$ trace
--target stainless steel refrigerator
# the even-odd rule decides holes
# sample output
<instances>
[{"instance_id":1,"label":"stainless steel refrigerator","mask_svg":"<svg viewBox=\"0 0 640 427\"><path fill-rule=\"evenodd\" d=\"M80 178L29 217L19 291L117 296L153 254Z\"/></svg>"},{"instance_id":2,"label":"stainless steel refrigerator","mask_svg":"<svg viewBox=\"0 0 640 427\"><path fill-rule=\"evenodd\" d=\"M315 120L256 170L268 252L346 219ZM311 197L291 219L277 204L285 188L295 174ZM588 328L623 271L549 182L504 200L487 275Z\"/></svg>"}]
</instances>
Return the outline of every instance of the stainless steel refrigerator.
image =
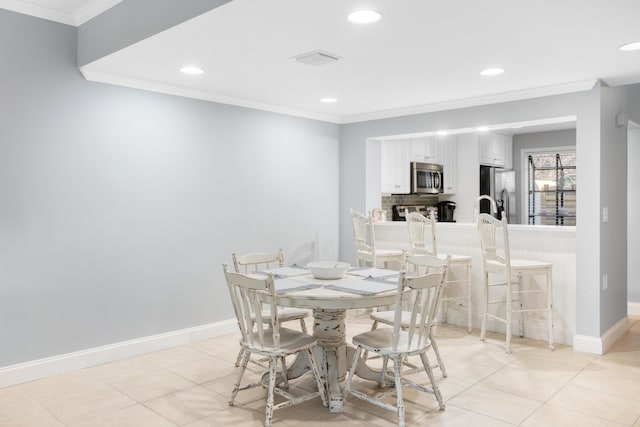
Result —
<instances>
[{"instance_id":1,"label":"stainless steel refrigerator","mask_svg":"<svg viewBox=\"0 0 640 427\"><path fill-rule=\"evenodd\" d=\"M479 195L487 195L496 201L498 212L497 218L500 218L501 213L506 216L508 223L518 223L516 214L517 210L516 199L515 172L513 169L506 169L481 165L480 168L480 191ZM480 201L480 213L490 213L490 203L486 200Z\"/></svg>"}]
</instances>

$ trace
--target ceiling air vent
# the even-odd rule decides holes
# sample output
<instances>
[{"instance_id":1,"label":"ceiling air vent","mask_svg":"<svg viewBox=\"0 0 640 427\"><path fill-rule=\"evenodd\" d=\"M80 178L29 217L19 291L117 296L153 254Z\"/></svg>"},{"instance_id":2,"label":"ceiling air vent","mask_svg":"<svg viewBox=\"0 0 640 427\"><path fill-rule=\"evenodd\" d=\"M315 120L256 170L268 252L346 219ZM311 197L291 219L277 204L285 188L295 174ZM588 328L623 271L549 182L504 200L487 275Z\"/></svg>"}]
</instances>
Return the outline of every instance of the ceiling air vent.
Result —
<instances>
[{"instance_id":1,"label":"ceiling air vent","mask_svg":"<svg viewBox=\"0 0 640 427\"><path fill-rule=\"evenodd\" d=\"M338 61L341 57L335 54L330 53L323 51L318 50L306 53L295 56L292 58L301 63L317 66L326 64Z\"/></svg>"}]
</instances>

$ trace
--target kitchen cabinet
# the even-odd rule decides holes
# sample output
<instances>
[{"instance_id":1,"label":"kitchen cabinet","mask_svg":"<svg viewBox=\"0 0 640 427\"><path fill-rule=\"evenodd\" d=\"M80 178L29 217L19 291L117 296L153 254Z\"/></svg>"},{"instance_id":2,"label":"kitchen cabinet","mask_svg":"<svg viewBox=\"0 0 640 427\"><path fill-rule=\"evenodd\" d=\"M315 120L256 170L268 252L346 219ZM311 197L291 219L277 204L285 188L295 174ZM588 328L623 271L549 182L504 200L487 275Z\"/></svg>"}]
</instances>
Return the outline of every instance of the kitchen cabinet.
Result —
<instances>
[{"instance_id":1,"label":"kitchen cabinet","mask_svg":"<svg viewBox=\"0 0 640 427\"><path fill-rule=\"evenodd\" d=\"M501 167L505 167L507 156L508 146L511 141L511 137L497 133L489 132L485 132L480 134L479 133L480 155L480 164L485 165Z\"/></svg>"},{"instance_id":2,"label":"kitchen cabinet","mask_svg":"<svg viewBox=\"0 0 640 427\"><path fill-rule=\"evenodd\" d=\"M438 136L427 136L423 137L411 138L411 161L416 162L438 164L442 164L442 158L439 150L440 146Z\"/></svg>"},{"instance_id":3,"label":"kitchen cabinet","mask_svg":"<svg viewBox=\"0 0 640 427\"><path fill-rule=\"evenodd\" d=\"M442 136L438 137L439 151L443 167L443 182L444 186L443 191L444 194L455 194L457 189L457 140L455 135L449 135L447 136Z\"/></svg>"},{"instance_id":4,"label":"kitchen cabinet","mask_svg":"<svg viewBox=\"0 0 640 427\"><path fill-rule=\"evenodd\" d=\"M392 194L410 194L410 183L411 142L409 138L404 140L388 141L381 142L381 192Z\"/></svg>"}]
</instances>

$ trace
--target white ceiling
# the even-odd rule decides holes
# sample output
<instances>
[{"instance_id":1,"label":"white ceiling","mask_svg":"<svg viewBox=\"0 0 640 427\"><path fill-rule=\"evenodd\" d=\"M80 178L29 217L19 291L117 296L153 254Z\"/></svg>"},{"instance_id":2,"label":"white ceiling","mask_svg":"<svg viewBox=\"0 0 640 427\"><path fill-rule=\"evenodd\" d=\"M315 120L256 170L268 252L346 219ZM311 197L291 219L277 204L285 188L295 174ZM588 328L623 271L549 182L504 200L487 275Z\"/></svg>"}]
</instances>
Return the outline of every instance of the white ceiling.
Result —
<instances>
[{"instance_id":1,"label":"white ceiling","mask_svg":"<svg viewBox=\"0 0 640 427\"><path fill-rule=\"evenodd\" d=\"M598 78L611 85L640 83L640 51L624 52L617 50L621 44L640 40L640 0L518 0L452 0L435 2L422 0L385 1L381 0L235 0L230 3L83 67L82 71L88 79L339 122L348 122L589 89ZM296 55L318 49L336 54L344 58L338 62L318 67L298 63L290 58ZM346 16L353 10L372 7L383 15L378 23L358 26L347 21ZM197 64L207 71L199 76L183 76L178 70L185 64ZM481 77L480 71L489 67L501 67L507 71L501 76ZM76 0L55 0L72 8L87 2ZM319 98L338 97L338 104L321 104ZM40 0L51 5L54 0Z\"/></svg>"}]
</instances>

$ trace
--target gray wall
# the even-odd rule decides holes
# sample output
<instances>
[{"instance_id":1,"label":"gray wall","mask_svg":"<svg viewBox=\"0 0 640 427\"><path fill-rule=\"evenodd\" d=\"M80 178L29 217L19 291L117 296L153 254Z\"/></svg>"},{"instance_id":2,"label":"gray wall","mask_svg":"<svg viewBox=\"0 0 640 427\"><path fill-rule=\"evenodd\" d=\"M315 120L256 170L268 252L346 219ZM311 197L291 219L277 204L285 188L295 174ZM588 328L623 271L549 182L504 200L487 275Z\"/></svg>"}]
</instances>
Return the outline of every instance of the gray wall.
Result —
<instances>
[{"instance_id":1,"label":"gray wall","mask_svg":"<svg viewBox=\"0 0 640 427\"><path fill-rule=\"evenodd\" d=\"M629 166L627 182L629 185L627 189L627 209L628 214L627 221L630 227L627 231L628 246L631 252L628 256L628 285L627 294L630 302L640 302L640 269L637 261L640 254L640 232L638 228L637 214L640 197L640 188L638 184L638 161L640 161L640 137L637 129L631 132L627 132L625 127L621 127L617 133L618 146L626 137L631 137L626 146ZM640 85L634 85L621 88L610 88L617 95L617 103L613 105L609 119L610 123L614 114L623 113L636 124L640 124ZM620 190L616 187L614 194L616 198ZM624 205L619 205L618 209L625 210ZM612 181L610 186L616 186L616 182ZM625 236L616 236L623 241ZM620 178L619 175L614 175L613 179ZM624 293L624 288L619 290Z\"/></svg>"},{"instance_id":2,"label":"gray wall","mask_svg":"<svg viewBox=\"0 0 640 427\"><path fill-rule=\"evenodd\" d=\"M640 140L640 128L630 129L628 134L627 159L628 173L627 178L628 190L628 204L627 208L628 230L628 302L640 303L640 264L636 261L640 259L640 222L637 217L640 210L640 175Z\"/></svg>"},{"instance_id":3,"label":"gray wall","mask_svg":"<svg viewBox=\"0 0 640 427\"><path fill-rule=\"evenodd\" d=\"M513 168L516 172L516 194L518 195L517 206L517 213L518 223L528 223L522 221L523 201L524 194L522 186L522 176L523 172L522 159L523 151L533 149L541 149L561 147L575 147L576 143L576 129L568 129L566 130L540 132L525 134L517 134L513 135L513 147L512 162Z\"/></svg>"},{"instance_id":4,"label":"gray wall","mask_svg":"<svg viewBox=\"0 0 640 427\"><path fill-rule=\"evenodd\" d=\"M600 307L601 319L601 335L627 315L627 153L627 127L616 125L616 114L621 111L625 111L625 91L618 88L603 88L603 95L601 99L601 144L600 151L601 163L600 186L600 213L601 219L600 238L601 246L608 249L601 252L601 281L604 274L608 274L608 286L606 290L601 286L601 303ZM608 222L604 222L602 215L602 208L608 208Z\"/></svg>"},{"instance_id":5,"label":"gray wall","mask_svg":"<svg viewBox=\"0 0 640 427\"><path fill-rule=\"evenodd\" d=\"M222 262L230 262L230 253L283 248L289 262L338 257L338 185L339 125L84 81L76 67L76 28L0 10L0 198L0 367L233 318L221 269Z\"/></svg>"}]
</instances>

